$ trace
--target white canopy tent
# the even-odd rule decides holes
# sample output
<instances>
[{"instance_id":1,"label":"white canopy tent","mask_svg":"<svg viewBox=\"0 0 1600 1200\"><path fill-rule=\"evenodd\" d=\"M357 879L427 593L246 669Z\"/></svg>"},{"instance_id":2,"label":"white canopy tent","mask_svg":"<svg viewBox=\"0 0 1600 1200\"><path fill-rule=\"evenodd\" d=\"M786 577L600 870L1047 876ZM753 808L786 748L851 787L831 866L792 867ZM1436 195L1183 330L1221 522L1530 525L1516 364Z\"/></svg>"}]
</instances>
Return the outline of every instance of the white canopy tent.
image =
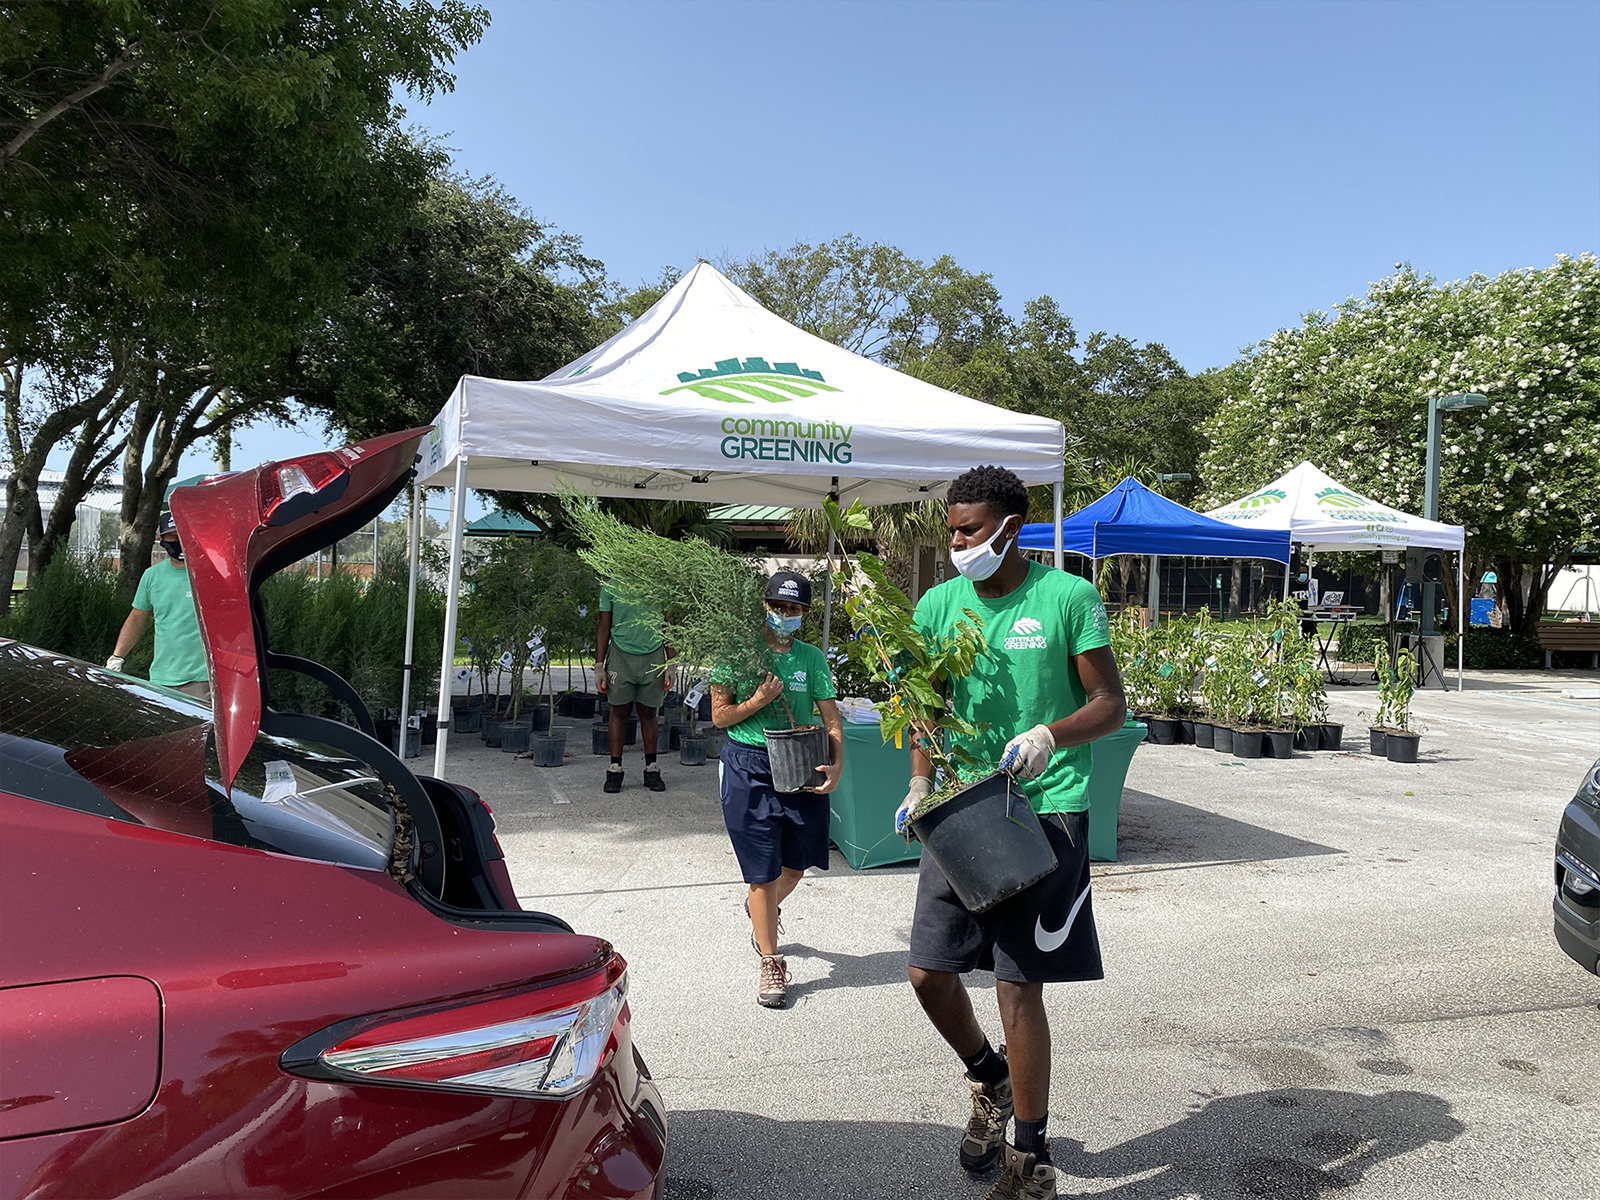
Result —
<instances>
[{"instance_id":1,"label":"white canopy tent","mask_svg":"<svg viewBox=\"0 0 1600 1200\"><path fill-rule=\"evenodd\" d=\"M424 446L417 484L453 488L452 536L435 773L443 770L457 619L465 493L470 488L549 493L816 507L831 495L843 503L881 504L942 497L950 479L977 464L991 463L1012 469L1027 485L1053 485L1057 567L1063 565L1060 532L1064 429L1058 421L995 407L939 388L805 333L764 308L707 263L700 263L649 310L605 343L541 381L519 382L464 376L441 411ZM412 658L413 619L408 619L406 659ZM418 530L412 529L414 587ZM403 702L409 708L409 670Z\"/></svg>"},{"instance_id":2,"label":"white canopy tent","mask_svg":"<svg viewBox=\"0 0 1600 1200\"><path fill-rule=\"evenodd\" d=\"M1291 541L1313 550L1401 550L1411 547L1456 551L1458 560L1458 691L1464 687L1464 642L1466 602L1464 590L1464 528L1410 515L1349 490L1308 461L1303 461L1284 475L1241 499L1208 511L1205 516L1246 527L1290 531ZM1288 592L1288 576L1286 572L1285 597Z\"/></svg>"}]
</instances>

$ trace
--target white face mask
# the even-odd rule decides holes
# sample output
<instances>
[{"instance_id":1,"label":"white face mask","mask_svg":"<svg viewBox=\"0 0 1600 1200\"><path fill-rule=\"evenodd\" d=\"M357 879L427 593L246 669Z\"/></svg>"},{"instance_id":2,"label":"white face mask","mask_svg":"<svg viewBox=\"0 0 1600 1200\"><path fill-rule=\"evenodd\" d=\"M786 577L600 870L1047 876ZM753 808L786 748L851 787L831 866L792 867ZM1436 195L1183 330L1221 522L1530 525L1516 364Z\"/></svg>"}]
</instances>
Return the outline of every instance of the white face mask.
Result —
<instances>
[{"instance_id":1,"label":"white face mask","mask_svg":"<svg viewBox=\"0 0 1600 1200\"><path fill-rule=\"evenodd\" d=\"M975 582L985 580L995 573L1004 557L1005 549L994 550L994 542L1001 537L1009 518L1006 518L987 542L961 550L951 550L950 555L951 563L961 575Z\"/></svg>"}]
</instances>

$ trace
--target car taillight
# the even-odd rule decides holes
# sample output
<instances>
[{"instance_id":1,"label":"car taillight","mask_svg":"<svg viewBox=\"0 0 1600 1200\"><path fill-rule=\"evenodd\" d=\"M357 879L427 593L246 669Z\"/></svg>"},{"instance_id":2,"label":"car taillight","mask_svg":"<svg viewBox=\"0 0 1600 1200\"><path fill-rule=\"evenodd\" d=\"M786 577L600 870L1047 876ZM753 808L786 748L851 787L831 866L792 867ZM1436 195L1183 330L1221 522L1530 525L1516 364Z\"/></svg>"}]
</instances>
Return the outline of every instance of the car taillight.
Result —
<instances>
[{"instance_id":1,"label":"car taillight","mask_svg":"<svg viewBox=\"0 0 1600 1200\"><path fill-rule=\"evenodd\" d=\"M627 964L615 954L604 970L549 986L493 994L408 1015L383 1015L346 1021L285 1051L281 1064L290 1072L326 1079L520 1096L565 1097L582 1089L595 1077L613 1043L613 1033L626 1004Z\"/></svg>"},{"instance_id":2,"label":"car taillight","mask_svg":"<svg viewBox=\"0 0 1600 1200\"><path fill-rule=\"evenodd\" d=\"M335 453L320 453L305 456L279 464L263 473L261 480L261 521L269 526L284 524L341 496L348 478L348 467Z\"/></svg>"}]
</instances>

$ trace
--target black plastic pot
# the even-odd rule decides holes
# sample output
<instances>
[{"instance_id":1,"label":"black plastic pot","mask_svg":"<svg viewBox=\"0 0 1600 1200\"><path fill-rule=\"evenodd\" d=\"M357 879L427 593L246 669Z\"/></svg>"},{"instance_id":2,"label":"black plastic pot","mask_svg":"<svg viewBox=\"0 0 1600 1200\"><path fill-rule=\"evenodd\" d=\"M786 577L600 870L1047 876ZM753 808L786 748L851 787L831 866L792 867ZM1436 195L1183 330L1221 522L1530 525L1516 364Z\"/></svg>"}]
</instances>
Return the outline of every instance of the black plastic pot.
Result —
<instances>
[{"instance_id":1,"label":"black plastic pot","mask_svg":"<svg viewBox=\"0 0 1600 1200\"><path fill-rule=\"evenodd\" d=\"M727 740L726 730L715 730L707 733L709 741L707 752L709 758L720 758L720 752Z\"/></svg>"},{"instance_id":2,"label":"black plastic pot","mask_svg":"<svg viewBox=\"0 0 1600 1200\"><path fill-rule=\"evenodd\" d=\"M794 793L810 789L822 780L816 768L828 764L830 760L827 731L822 725L812 725L793 729L779 730L768 729L765 733L774 791L781 793Z\"/></svg>"},{"instance_id":3,"label":"black plastic pot","mask_svg":"<svg viewBox=\"0 0 1600 1200\"><path fill-rule=\"evenodd\" d=\"M483 711L481 707L452 709L453 731L458 734L481 733L483 717Z\"/></svg>"},{"instance_id":4,"label":"black plastic pot","mask_svg":"<svg viewBox=\"0 0 1600 1200\"><path fill-rule=\"evenodd\" d=\"M1278 759L1288 759L1292 757L1293 745L1297 735L1294 731L1284 731L1272 730L1266 732L1264 750L1272 757Z\"/></svg>"},{"instance_id":5,"label":"black plastic pot","mask_svg":"<svg viewBox=\"0 0 1600 1200\"><path fill-rule=\"evenodd\" d=\"M592 752L596 755L609 755L609 722L601 721L591 725L592 737Z\"/></svg>"},{"instance_id":6,"label":"black plastic pot","mask_svg":"<svg viewBox=\"0 0 1600 1200\"><path fill-rule=\"evenodd\" d=\"M403 758L415 758L421 755L422 733L420 728L408 728L403 728L404 740L404 750L400 748L402 728L397 728L393 731L390 743L396 754Z\"/></svg>"},{"instance_id":7,"label":"black plastic pot","mask_svg":"<svg viewBox=\"0 0 1600 1200\"><path fill-rule=\"evenodd\" d=\"M1415 764L1418 760L1418 751L1421 735L1401 732L1388 732L1386 736L1385 753L1389 762Z\"/></svg>"},{"instance_id":8,"label":"black plastic pot","mask_svg":"<svg viewBox=\"0 0 1600 1200\"><path fill-rule=\"evenodd\" d=\"M669 725L684 721L683 707L681 703L676 703L669 701L661 706L658 710L658 720Z\"/></svg>"},{"instance_id":9,"label":"black plastic pot","mask_svg":"<svg viewBox=\"0 0 1600 1200\"><path fill-rule=\"evenodd\" d=\"M1305 751L1314 751L1320 748L1321 742L1321 725L1311 725L1297 727L1294 734L1293 749Z\"/></svg>"},{"instance_id":10,"label":"black plastic pot","mask_svg":"<svg viewBox=\"0 0 1600 1200\"><path fill-rule=\"evenodd\" d=\"M702 696L698 704L697 711L697 719L709 721L712 716L712 701L708 692L706 695Z\"/></svg>"},{"instance_id":11,"label":"black plastic pot","mask_svg":"<svg viewBox=\"0 0 1600 1200\"><path fill-rule=\"evenodd\" d=\"M603 721L608 719L611 707L609 700L604 697L597 698L596 718Z\"/></svg>"},{"instance_id":12,"label":"black plastic pot","mask_svg":"<svg viewBox=\"0 0 1600 1200\"><path fill-rule=\"evenodd\" d=\"M683 765L696 766L705 765L707 761L710 738L703 736L689 736L685 734L679 741L680 761Z\"/></svg>"},{"instance_id":13,"label":"black plastic pot","mask_svg":"<svg viewBox=\"0 0 1600 1200\"><path fill-rule=\"evenodd\" d=\"M562 765L565 756L566 732L531 734L527 748L534 766L544 767L558 767Z\"/></svg>"},{"instance_id":14,"label":"black plastic pot","mask_svg":"<svg viewBox=\"0 0 1600 1200\"><path fill-rule=\"evenodd\" d=\"M563 692L555 698L555 711L556 715L567 716L571 716L571 706L573 693L567 692Z\"/></svg>"},{"instance_id":15,"label":"black plastic pot","mask_svg":"<svg viewBox=\"0 0 1600 1200\"><path fill-rule=\"evenodd\" d=\"M1196 722L1190 718L1180 718L1178 740L1179 744L1195 744L1196 730Z\"/></svg>"},{"instance_id":16,"label":"black plastic pot","mask_svg":"<svg viewBox=\"0 0 1600 1200\"><path fill-rule=\"evenodd\" d=\"M1264 738L1263 732L1259 730L1233 730L1233 756L1246 759L1257 759L1262 758Z\"/></svg>"},{"instance_id":17,"label":"black plastic pot","mask_svg":"<svg viewBox=\"0 0 1600 1200\"><path fill-rule=\"evenodd\" d=\"M595 694L579 692L571 695L569 703L570 715L576 719L585 720L595 717L599 698Z\"/></svg>"},{"instance_id":18,"label":"black plastic pot","mask_svg":"<svg viewBox=\"0 0 1600 1200\"><path fill-rule=\"evenodd\" d=\"M658 719L657 726L657 741L656 752L660 754L670 750L672 739L671 735L672 729L670 724Z\"/></svg>"},{"instance_id":19,"label":"black plastic pot","mask_svg":"<svg viewBox=\"0 0 1600 1200\"><path fill-rule=\"evenodd\" d=\"M1386 731L1376 728L1369 728L1369 745L1371 754L1377 756L1384 756L1387 752L1386 746L1387 740Z\"/></svg>"},{"instance_id":20,"label":"black plastic pot","mask_svg":"<svg viewBox=\"0 0 1600 1200\"><path fill-rule=\"evenodd\" d=\"M436 710L425 710L420 714L421 726L421 745L425 747L436 744L438 729L438 714Z\"/></svg>"},{"instance_id":21,"label":"black plastic pot","mask_svg":"<svg viewBox=\"0 0 1600 1200\"><path fill-rule=\"evenodd\" d=\"M1179 722L1176 718L1160 717L1152 717L1148 719L1149 731L1149 740L1159 745L1172 745L1177 744L1179 733Z\"/></svg>"},{"instance_id":22,"label":"black plastic pot","mask_svg":"<svg viewBox=\"0 0 1600 1200\"><path fill-rule=\"evenodd\" d=\"M549 705L543 704L538 704L527 709L522 719L531 720L531 727L534 732L545 732L551 729L552 711Z\"/></svg>"},{"instance_id":23,"label":"black plastic pot","mask_svg":"<svg viewBox=\"0 0 1600 1200\"><path fill-rule=\"evenodd\" d=\"M1213 726L1214 730L1213 750L1220 753L1232 753L1234 740L1234 730L1230 727L1220 724Z\"/></svg>"},{"instance_id":24,"label":"black plastic pot","mask_svg":"<svg viewBox=\"0 0 1600 1200\"><path fill-rule=\"evenodd\" d=\"M498 748L502 743L502 730L510 721L502 719L487 718L483 721L482 734L483 739L488 746Z\"/></svg>"},{"instance_id":25,"label":"black plastic pot","mask_svg":"<svg viewBox=\"0 0 1600 1200\"><path fill-rule=\"evenodd\" d=\"M688 735L690 726L685 720L670 724L670 734L669 749L680 749L682 739Z\"/></svg>"},{"instance_id":26,"label":"black plastic pot","mask_svg":"<svg viewBox=\"0 0 1600 1200\"><path fill-rule=\"evenodd\" d=\"M1199 747L1208 748L1214 748L1215 736L1215 725L1208 721L1196 720L1193 724L1194 744Z\"/></svg>"},{"instance_id":27,"label":"black plastic pot","mask_svg":"<svg viewBox=\"0 0 1600 1200\"><path fill-rule=\"evenodd\" d=\"M507 753L526 753L529 747L529 739L534 733L530 720L525 717L519 720L504 723L501 730L500 748Z\"/></svg>"},{"instance_id":28,"label":"black plastic pot","mask_svg":"<svg viewBox=\"0 0 1600 1200\"><path fill-rule=\"evenodd\" d=\"M1343 725L1339 723L1325 723L1319 726L1321 749L1337 751L1341 748Z\"/></svg>"},{"instance_id":29,"label":"black plastic pot","mask_svg":"<svg viewBox=\"0 0 1600 1200\"><path fill-rule=\"evenodd\" d=\"M981 913L1032 885L1055 869L1057 861L1046 836L1019 785L1006 773L995 773L968 786L912 823L914 831L970 913Z\"/></svg>"}]
</instances>

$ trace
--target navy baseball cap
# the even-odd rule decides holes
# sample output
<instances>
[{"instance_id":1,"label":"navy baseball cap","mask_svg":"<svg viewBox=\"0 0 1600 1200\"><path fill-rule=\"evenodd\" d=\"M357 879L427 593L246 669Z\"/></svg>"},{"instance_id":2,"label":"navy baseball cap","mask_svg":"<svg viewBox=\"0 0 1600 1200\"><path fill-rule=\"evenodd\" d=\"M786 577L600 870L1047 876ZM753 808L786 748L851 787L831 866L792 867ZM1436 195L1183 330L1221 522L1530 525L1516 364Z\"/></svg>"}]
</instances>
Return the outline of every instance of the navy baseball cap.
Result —
<instances>
[{"instance_id":1,"label":"navy baseball cap","mask_svg":"<svg viewBox=\"0 0 1600 1200\"><path fill-rule=\"evenodd\" d=\"M806 577L796 572L786 570L775 572L767 582L764 597L767 601L784 601L797 603L808 608L811 603L811 584Z\"/></svg>"}]
</instances>

